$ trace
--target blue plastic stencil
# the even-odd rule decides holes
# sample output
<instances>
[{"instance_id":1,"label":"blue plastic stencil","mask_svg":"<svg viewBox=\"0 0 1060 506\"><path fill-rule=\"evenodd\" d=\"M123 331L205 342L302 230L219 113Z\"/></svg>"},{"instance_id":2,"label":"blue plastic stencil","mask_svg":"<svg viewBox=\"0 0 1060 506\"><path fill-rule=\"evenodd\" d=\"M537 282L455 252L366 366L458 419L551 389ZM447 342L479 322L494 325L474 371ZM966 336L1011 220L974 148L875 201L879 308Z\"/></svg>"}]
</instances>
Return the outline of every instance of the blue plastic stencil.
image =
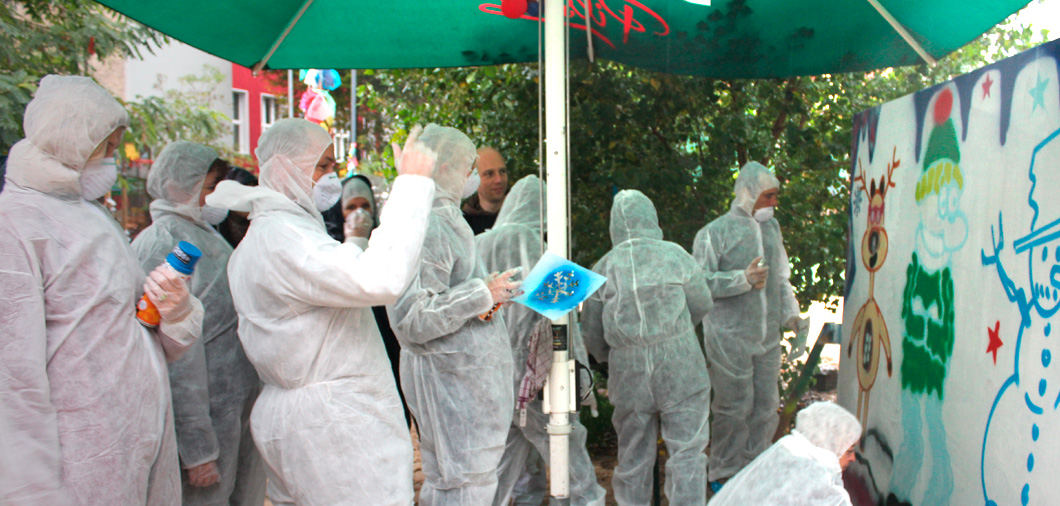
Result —
<instances>
[{"instance_id":1,"label":"blue plastic stencil","mask_svg":"<svg viewBox=\"0 0 1060 506\"><path fill-rule=\"evenodd\" d=\"M606 278L557 255L546 252L526 277L521 286L523 293L512 300L528 307L548 318L554 320L566 314L587 298L606 282Z\"/></svg>"}]
</instances>

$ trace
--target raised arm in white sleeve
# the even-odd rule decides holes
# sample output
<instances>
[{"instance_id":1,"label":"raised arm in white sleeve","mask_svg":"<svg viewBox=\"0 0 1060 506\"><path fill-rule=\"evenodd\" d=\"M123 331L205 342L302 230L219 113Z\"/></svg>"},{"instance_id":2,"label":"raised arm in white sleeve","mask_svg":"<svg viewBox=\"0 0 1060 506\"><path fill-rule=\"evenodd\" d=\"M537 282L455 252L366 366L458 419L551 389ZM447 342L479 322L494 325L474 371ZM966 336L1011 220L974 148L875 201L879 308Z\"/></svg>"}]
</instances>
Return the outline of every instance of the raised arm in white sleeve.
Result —
<instances>
[{"instance_id":1,"label":"raised arm in white sleeve","mask_svg":"<svg viewBox=\"0 0 1060 506\"><path fill-rule=\"evenodd\" d=\"M280 265L295 261L299 270L298 279L281 279L299 299L310 304L328 307L369 307L394 303L409 284L419 266L424 235L434 193L434 182L427 177L406 175L395 180L390 197L381 217L381 225L373 231L368 250L363 251L354 243L339 244L331 241L296 249L278 246L272 251L279 256L291 255L289 259L281 259ZM302 239L296 237L277 237L277 241ZM298 234L297 230L292 229L287 233Z\"/></svg>"}]
</instances>

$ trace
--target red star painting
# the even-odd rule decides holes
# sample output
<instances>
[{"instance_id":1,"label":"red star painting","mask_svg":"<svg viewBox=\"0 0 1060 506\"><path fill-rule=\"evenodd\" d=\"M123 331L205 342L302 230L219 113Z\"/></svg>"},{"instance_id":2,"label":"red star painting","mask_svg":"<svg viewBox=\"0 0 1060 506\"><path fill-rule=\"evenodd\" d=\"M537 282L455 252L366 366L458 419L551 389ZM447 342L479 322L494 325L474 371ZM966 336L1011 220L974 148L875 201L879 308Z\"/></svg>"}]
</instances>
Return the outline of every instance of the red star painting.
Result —
<instances>
[{"instance_id":1,"label":"red star painting","mask_svg":"<svg viewBox=\"0 0 1060 506\"><path fill-rule=\"evenodd\" d=\"M989 343L986 352L989 353L993 353L993 359L996 366L997 359L997 351L1003 344L999 336L1000 323L998 320L992 329L988 327Z\"/></svg>"}]
</instances>

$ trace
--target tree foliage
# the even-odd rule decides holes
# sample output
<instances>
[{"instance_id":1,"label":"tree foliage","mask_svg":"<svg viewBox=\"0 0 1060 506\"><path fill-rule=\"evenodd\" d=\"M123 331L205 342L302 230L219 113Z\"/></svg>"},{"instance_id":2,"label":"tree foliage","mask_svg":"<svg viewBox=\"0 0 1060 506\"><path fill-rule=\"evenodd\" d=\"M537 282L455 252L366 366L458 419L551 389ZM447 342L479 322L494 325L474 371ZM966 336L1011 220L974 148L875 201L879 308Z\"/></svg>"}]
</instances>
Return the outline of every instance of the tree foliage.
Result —
<instances>
[{"instance_id":1,"label":"tree foliage","mask_svg":"<svg viewBox=\"0 0 1060 506\"><path fill-rule=\"evenodd\" d=\"M611 248L608 227L612 195L620 189L637 188L654 200L666 238L690 249L696 231L728 210L735 175L742 164L754 159L774 168L782 184L782 201L777 213L793 266L792 281L805 308L811 300L826 300L842 294L846 241L849 155L853 118L857 113L1031 47L1036 35L1031 30L1006 24L987 33L931 68L921 65L865 73L759 80L724 80L660 74L604 61L574 61L570 70L570 138L573 260L588 266ZM495 146L507 156L512 180L538 170L538 83L541 76L536 63L474 68L366 71L358 91L363 100L358 112L377 128L359 132L359 145L368 150L368 158L387 159L382 140L401 135L414 123L434 122L460 128L479 144Z\"/></svg>"},{"instance_id":2,"label":"tree foliage","mask_svg":"<svg viewBox=\"0 0 1060 506\"><path fill-rule=\"evenodd\" d=\"M224 77L216 68L206 65L202 75L186 75L178 78L179 86L163 91L159 95L146 97L139 96L124 104L130 115L130 126L125 135L125 142L134 144L143 158L150 158L172 141L183 140L211 146L228 159L236 155L229 141L230 137L231 119L210 107L219 100L212 94Z\"/></svg>"},{"instance_id":3,"label":"tree foliage","mask_svg":"<svg viewBox=\"0 0 1060 506\"><path fill-rule=\"evenodd\" d=\"M94 2L75 0L16 0L0 2L0 69L0 121L0 154L6 153L12 144L22 138L22 115L41 78L47 74L90 75L94 62L111 57L137 57L168 41L161 34L121 16ZM226 139L230 121L225 115L210 108L215 101L210 94L223 77L214 69L207 67L204 75L180 76L180 86L149 97L138 97L124 103L130 115L130 127L126 132L125 141L135 146L144 158L148 158L170 142L180 139L214 146L226 154L231 155Z\"/></svg>"},{"instance_id":4,"label":"tree foliage","mask_svg":"<svg viewBox=\"0 0 1060 506\"><path fill-rule=\"evenodd\" d=\"M0 3L0 101L0 154L6 154L11 145L22 137L22 114L40 79L47 74L87 75L93 57L103 59L113 55L124 56L139 56L148 43L161 44L165 39L161 34L126 19L94 2L75 0L5 0Z\"/></svg>"}]
</instances>

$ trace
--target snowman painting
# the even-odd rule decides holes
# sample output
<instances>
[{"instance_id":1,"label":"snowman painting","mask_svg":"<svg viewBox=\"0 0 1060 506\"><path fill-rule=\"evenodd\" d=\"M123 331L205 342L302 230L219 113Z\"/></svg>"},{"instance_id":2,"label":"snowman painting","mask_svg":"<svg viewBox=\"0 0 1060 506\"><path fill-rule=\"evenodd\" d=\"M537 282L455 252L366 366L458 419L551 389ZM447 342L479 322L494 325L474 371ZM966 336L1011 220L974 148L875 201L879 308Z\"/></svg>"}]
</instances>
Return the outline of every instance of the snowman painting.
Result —
<instances>
[{"instance_id":1,"label":"snowman painting","mask_svg":"<svg viewBox=\"0 0 1060 506\"><path fill-rule=\"evenodd\" d=\"M1003 355L995 355L996 379L988 390L989 410L984 419L978 470L982 502L985 506L1055 505L1060 494L1060 409L1060 372L1053 360L1060 334L1060 227L1060 85L1060 46L1053 45L1035 53L1013 69L1009 105L1013 126L1002 140L1014 188L1018 188L988 220L990 233L983 242L981 261L986 273L997 277L989 286L1000 302L994 304L1000 323L989 330L990 352L1003 344ZM1012 141L1015 128L1020 140Z\"/></svg>"},{"instance_id":2,"label":"snowman painting","mask_svg":"<svg viewBox=\"0 0 1060 506\"><path fill-rule=\"evenodd\" d=\"M1018 259L1026 262L1026 271L1014 266L1011 274L1001 260L1006 244L1002 222L1003 214L999 214L996 230L992 230L992 251L982 251L982 264L994 269L1009 301L1016 304L1021 313L1012 372L997 391L987 421L983 441L980 474L985 504L991 506L1046 504L1056 500L1045 490L1056 490L1060 433L1060 378L1051 359L1060 336L1052 336L1054 330L1060 333L1060 323L1054 316L1060 308L1060 169L1060 130L1055 130L1034 147L1028 172L1032 185L1027 201L1033 212L1030 232L1013 241L1010 246Z\"/></svg>"},{"instance_id":3,"label":"snowman painting","mask_svg":"<svg viewBox=\"0 0 1060 506\"><path fill-rule=\"evenodd\" d=\"M901 501L925 506L948 505L953 489L953 476L942 415L945 392L944 387L956 338L956 311L952 256L965 245L968 235L968 220L960 205L965 182L960 163L961 159L952 113L954 98L951 88L943 88L934 98L932 113L933 123L922 158L921 174L914 191L920 220L916 227L914 252L907 267L901 314L904 324L901 343L901 410L902 442L895 455L890 491ZM912 496L925 463L931 463L923 499L915 501Z\"/></svg>"}]
</instances>

